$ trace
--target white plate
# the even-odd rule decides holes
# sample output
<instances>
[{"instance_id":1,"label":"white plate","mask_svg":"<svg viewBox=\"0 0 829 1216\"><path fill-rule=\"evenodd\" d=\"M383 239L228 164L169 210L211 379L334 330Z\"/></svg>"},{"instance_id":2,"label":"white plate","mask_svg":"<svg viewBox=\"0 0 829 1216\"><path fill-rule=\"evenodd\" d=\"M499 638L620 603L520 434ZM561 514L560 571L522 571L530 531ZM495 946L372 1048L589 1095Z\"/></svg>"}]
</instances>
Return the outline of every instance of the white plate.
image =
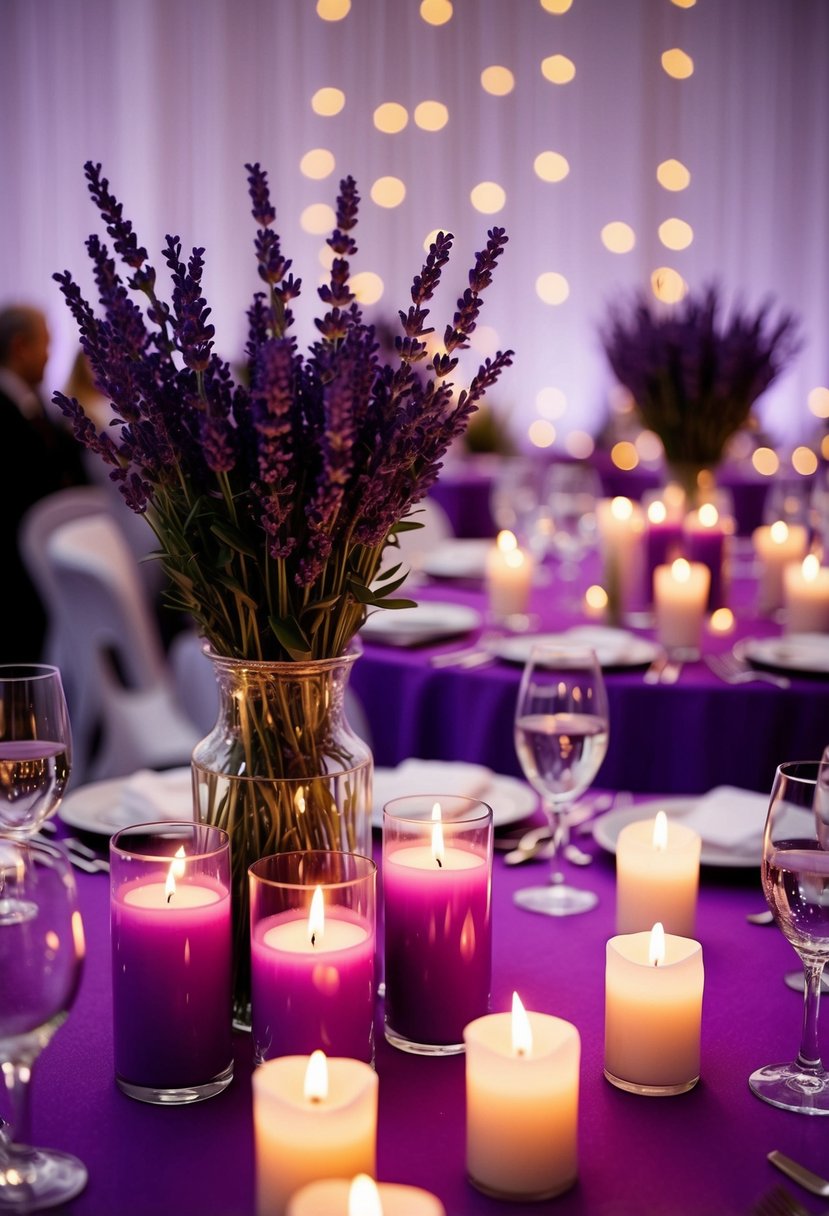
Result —
<instances>
[{"instance_id":1,"label":"white plate","mask_svg":"<svg viewBox=\"0 0 829 1216\"><path fill-rule=\"evenodd\" d=\"M111 835L117 831L134 823L162 820L192 821L193 816L191 796L178 808L167 805L164 813L152 814L148 806L143 812L123 806L121 802L122 791L129 778L117 778L91 783L77 788L65 796L57 812L62 821L70 827L92 833Z\"/></svg>"},{"instance_id":2,"label":"white plate","mask_svg":"<svg viewBox=\"0 0 829 1216\"><path fill-rule=\"evenodd\" d=\"M745 639L735 646L735 652L750 662L763 666L810 673L829 674L829 634L791 634L780 638Z\"/></svg>"},{"instance_id":3,"label":"white plate","mask_svg":"<svg viewBox=\"0 0 829 1216\"><path fill-rule=\"evenodd\" d=\"M368 617L360 632L362 638L371 643L401 646L412 646L453 637L473 631L481 627L482 619L477 611L467 606L446 602L430 602L426 601L413 608L389 610L379 609Z\"/></svg>"},{"instance_id":4,"label":"white plate","mask_svg":"<svg viewBox=\"0 0 829 1216\"><path fill-rule=\"evenodd\" d=\"M623 827L638 820L654 818L658 810L663 810L669 819L681 822L685 816L691 816L699 799L691 797L657 799L601 815L596 821L593 830L593 835L598 844L614 855L618 836ZM752 849L728 847L703 841L700 860L702 865L729 868L759 868L761 863L762 842Z\"/></svg>"},{"instance_id":5,"label":"white plate","mask_svg":"<svg viewBox=\"0 0 829 1216\"><path fill-rule=\"evenodd\" d=\"M532 646L539 642L566 645L587 645L594 649L600 664L604 668L648 666L660 652L660 648L655 642L631 634L624 630L588 626L575 628L562 633L512 635L492 640L487 647L495 656L510 662L524 664L528 660Z\"/></svg>"},{"instance_id":6,"label":"white plate","mask_svg":"<svg viewBox=\"0 0 829 1216\"><path fill-rule=\"evenodd\" d=\"M487 557L494 544L493 540L485 538L456 538L441 542L422 558L421 567L422 572L433 578L452 579L481 579L485 578Z\"/></svg>"},{"instance_id":7,"label":"white plate","mask_svg":"<svg viewBox=\"0 0 829 1216\"><path fill-rule=\"evenodd\" d=\"M520 779L493 773L487 787L475 796L492 807L494 828L499 828L522 820L530 816L538 808L538 797L532 788ZM382 828L382 807L374 806L372 814L373 827ZM422 792L408 784L405 789L401 787L400 796ZM432 793L440 791L429 790L424 792Z\"/></svg>"}]
</instances>

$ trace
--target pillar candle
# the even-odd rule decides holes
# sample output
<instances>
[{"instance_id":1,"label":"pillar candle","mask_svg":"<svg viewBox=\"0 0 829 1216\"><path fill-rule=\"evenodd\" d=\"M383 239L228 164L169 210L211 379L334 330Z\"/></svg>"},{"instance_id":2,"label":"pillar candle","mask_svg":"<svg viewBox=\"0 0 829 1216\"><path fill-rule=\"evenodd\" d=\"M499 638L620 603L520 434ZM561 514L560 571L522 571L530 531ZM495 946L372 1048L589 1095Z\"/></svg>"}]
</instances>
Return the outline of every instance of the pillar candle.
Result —
<instances>
[{"instance_id":1,"label":"pillar candle","mask_svg":"<svg viewBox=\"0 0 829 1216\"><path fill-rule=\"evenodd\" d=\"M444 1205L432 1194L420 1188L400 1184L378 1183L363 1175L352 1180L334 1179L319 1181L304 1187L294 1195L288 1205L287 1216L376 1216L446 1216Z\"/></svg>"},{"instance_id":2,"label":"pillar candle","mask_svg":"<svg viewBox=\"0 0 829 1216\"><path fill-rule=\"evenodd\" d=\"M725 530L716 506L712 503L703 503L698 510L689 512L685 518L683 531L686 556L691 562L704 564L711 572L706 604L708 610L713 611L726 603Z\"/></svg>"},{"instance_id":3,"label":"pillar candle","mask_svg":"<svg viewBox=\"0 0 829 1216\"><path fill-rule=\"evenodd\" d=\"M682 552L684 495L679 499L666 497L654 498L647 506L646 515L647 520L645 539L645 592L647 603L652 602L654 591L653 579L656 568L661 565L670 565Z\"/></svg>"},{"instance_id":4,"label":"pillar candle","mask_svg":"<svg viewBox=\"0 0 829 1216\"><path fill-rule=\"evenodd\" d=\"M695 930L701 844L700 835L688 827L668 820L663 811L653 819L634 821L621 829L616 843L617 900L616 909L616 933L629 933L651 927L658 919L668 932L691 937Z\"/></svg>"},{"instance_id":5,"label":"pillar candle","mask_svg":"<svg viewBox=\"0 0 829 1216\"><path fill-rule=\"evenodd\" d=\"M654 573L654 597L657 635L660 642L669 652L686 652L699 653L703 625L710 585L710 569L701 562L690 563L683 558L678 558L670 566L664 565L657 567Z\"/></svg>"},{"instance_id":6,"label":"pillar candle","mask_svg":"<svg viewBox=\"0 0 829 1216\"><path fill-rule=\"evenodd\" d=\"M801 564L791 563L783 569L784 605L786 612L785 633L829 633L829 567L821 567L816 554L808 554Z\"/></svg>"},{"instance_id":7,"label":"pillar candle","mask_svg":"<svg viewBox=\"0 0 829 1216\"><path fill-rule=\"evenodd\" d=\"M314 1180L352 1176L359 1173L375 1174L378 1095L378 1076L369 1065L353 1059L335 1058L326 1060L321 1051L310 1056L288 1056L266 1061L255 1070L252 1077L257 1209L258 1216L284 1216L290 1196Z\"/></svg>"},{"instance_id":8,"label":"pillar candle","mask_svg":"<svg viewBox=\"0 0 829 1216\"><path fill-rule=\"evenodd\" d=\"M699 1078L701 1021L704 976L701 945L689 938L661 933L661 925L655 925L654 930L610 938L606 947L605 1039L604 1071L609 1081L628 1091L654 1096L682 1093L693 1087Z\"/></svg>"},{"instance_id":9,"label":"pillar candle","mask_svg":"<svg viewBox=\"0 0 829 1216\"><path fill-rule=\"evenodd\" d=\"M802 525L788 524L779 519L771 524L756 528L752 535L754 549L760 565L759 584L759 608L762 613L771 613L783 605L783 568L792 562L801 563L806 554L808 541L807 529Z\"/></svg>"},{"instance_id":10,"label":"pillar candle","mask_svg":"<svg viewBox=\"0 0 829 1216\"><path fill-rule=\"evenodd\" d=\"M608 598L608 617L613 620L619 620L641 600L644 571L644 513L641 506L624 497L616 497L611 500L605 499L597 502L597 523L603 563L603 579Z\"/></svg>"},{"instance_id":11,"label":"pillar candle","mask_svg":"<svg viewBox=\"0 0 829 1216\"><path fill-rule=\"evenodd\" d=\"M467 1173L476 1188L502 1199L541 1200L563 1192L575 1182L578 1168L577 1153L580 1041L576 1027L558 1017L534 1012L525 1013L515 996L512 1013L493 1014L477 1019L465 1028L467 1125L466 1129Z\"/></svg>"},{"instance_id":12,"label":"pillar candle","mask_svg":"<svg viewBox=\"0 0 829 1216\"><path fill-rule=\"evenodd\" d=\"M526 612L533 579L533 563L531 555L519 547L515 535L507 529L499 533L495 544L488 553L486 567L486 585L489 609L494 617L501 619Z\"/></svg>"}]
</instances>

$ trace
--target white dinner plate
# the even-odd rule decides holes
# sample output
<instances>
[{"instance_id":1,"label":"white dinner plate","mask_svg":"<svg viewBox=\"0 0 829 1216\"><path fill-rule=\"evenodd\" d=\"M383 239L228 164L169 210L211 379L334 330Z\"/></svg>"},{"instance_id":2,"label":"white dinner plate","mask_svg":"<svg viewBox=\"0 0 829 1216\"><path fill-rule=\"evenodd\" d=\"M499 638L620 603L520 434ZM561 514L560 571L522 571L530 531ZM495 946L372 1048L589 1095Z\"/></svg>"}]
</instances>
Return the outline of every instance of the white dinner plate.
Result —
<instances>
[{"instance_id":1,"label":"white dinner plate","mask_svg":"<svg viewBox=\"0 0 829 1216\"><path fill-rule=\"evenodd\" d=\"M762 666L807 673L829 674L829 635L805 633L774 638L744 639L735 646L735 652L748 661Z\"/></svg>"},{"instance_id":2,"label":"white dinner plate","mask_svg":"<svg viewBox=\"0 0 829 1216\"><path fill-rule=\"evenodd\" d=\"M399 646L412 646L455 637L478 629L482 622L481 614L470 607L449 602L425 601L412 608L388 610L379 609L369 615L360 632L362 638L371 643Z\"/></svg>"},{"instance_id":3,"label":"white dinner plate","mask_svg":"<svg viewBox=\"0 0 829 1216\"><path fill-rule=\"evenodd\" d=\"M163 813L154 811L149 804L142 809L139 802L129 806L122 805L122 793L129 778L122 777L90 783L69 792L63 800L58 810L58 816L69 827L92 833L111 835L117 831L138 822L189 820L193 819L192 794L180 799L180 805L168 800ZM182 775L191 771L187 768L181 770ZM180 770L170 770L171 776Z\"/></svg>"},{"instance_id":4,"label":"white dinner plate","mask_svg":"<svg viewBox=\"0 0 829 1216\"><path fill-rule=\"evenodd\" d=\"M491 640L487 648L498 658L522 665L527 662L533 645L539 643L591 646L595 651L600 665L605 668L648 666L660 652L660 647L653 641L639 637L624 630L593 626L575 628L562 633L512 635Z\"/></svg>"},{"instance_id":5,"label":"white dinner plate","mask_svg":"<svg viewBox=\"0 0 829 1216\"><path fill-rule=\"evenodd\" d=\"M485 578L487 557L494 544L493 540L485 538L453 538L441 542L423 557L420 568L422 572L432 578L447 579L472 579L481 580Z\"/></svg>"},{"instance_id":6,"label":"white dinner plate","mask_svg":"<svg viewBox=\"0 0 829 1216\"><path fill-rule=\"evenodd\" d=\"M633 806L629 806L598 816L593 828L593 836L600 846L615 855L617 839L623 827L638 820L654 818L658 810L663 810L669 819L681 823L685 817L691 817L699 799L690 797L660 798ZM761 863L762 840L755 847L737 846L726 847L703 840L700 859L701 864L714 867L733 868L759 868Z\"/></svg>"},{"instance_id":7,"label":"white dinner plate","mask_svg":"<svg viewBox=\"0 0 829 1216\"><path fill-rule=\"evenodd\" d=\"M493 812L493 826L499 828L520 821L532 815L538 806L538 796L528 784L520 779L493 773L487 787L476 792L476 796L491 807ZM382 806L374 806L372 814L372 822L375 828L382 828ZM440 791L420 791L409 784L405 789L401 788L399 796L422 793L439 793ZM394 770L379 770L387 774Z\"/></svg>"}]
</instances>

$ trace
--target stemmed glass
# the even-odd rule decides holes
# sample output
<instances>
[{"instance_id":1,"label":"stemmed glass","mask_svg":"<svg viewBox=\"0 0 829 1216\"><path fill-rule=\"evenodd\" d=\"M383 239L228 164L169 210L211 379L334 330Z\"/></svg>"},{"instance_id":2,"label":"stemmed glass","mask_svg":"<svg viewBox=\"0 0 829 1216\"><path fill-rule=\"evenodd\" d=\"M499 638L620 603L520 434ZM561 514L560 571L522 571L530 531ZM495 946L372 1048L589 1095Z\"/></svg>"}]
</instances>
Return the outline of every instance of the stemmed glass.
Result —
<instances>
[{"instance_id":1,"label":"stemmed glass","mask_svg":"<svg viewBox=\"0 0 829 1216\"><path fill-rule=\"evenodd\" d=\"M596 516L596 504L601 492L600 480L596 471L588 465L579 463L556 463L551 466L546 477L545 495L552 523L551 549L560 562L559 572L562 579L570 584L578 578L581 562L591 545L595 543L597 527Z\"/></svg>"},{"instance_id":2,"label":"stemmed glass","mask_svg":"<svg viewBox=\"0 0 829 1216\"><path fill-rule=\"evenodd\" d=\"M566 647L540 642L533 645L521 679L514 724L516 750L525 776L541 797L552 831L553 869L551 884L519 890L513 898L524 909L559 917L589 910L598 902L595 893L569 886L558 868L558 853L567 840L567 809L590 786L606 754L609 734L609 714L605 684L595 651L586 647Z\"/></svg>"},{"instance_id":3,"label":"stemmed glass","mask_svg":"<svg viewBox=\"0 0 829 1216\"><path fill-rule=\"evenodd\" d=\"M761 875L765 896L775 921L802 960L806 981L800 1050L794 1062L766 1066L750 1074L749 1086L760 1099L785 1109L810 1114L829 1114L829 1074L821 1062L818 1038L818 1014L822 972L829 955L829 762L814 761L785 763L777 767L765 826Z\"/></svg>"},{"instance_id":4,"label":"stemmed glass","mask_svg":"<svg viewBox=\"0 0 829 1216\"><path fill-rule=\"evenodd\" d=\"M87 1180L87 1170L76 1157L60 1152L29 1147L29 1081L34 1061L66 1017L78 989L84 952L83 930L70 866L64 854L49 843L0 838L0 871L6 891L0 903L0 1060L11 1107L11 1124L4 1127L0 1143L0 1212L28 1212L65 1202L80 1192Z\"/></svg>"},{"instance_id":5,"label":"stemmed glass","mask_svg":"<svg viewBox=\"0 0 829 1216\"><path fill-rule=\"evenodd\" d=\"M37 831L43 821L57 809L67 784L71 767L71 736L68 712L59 669L43 664L0 665L0 835L23 839Z\"/></svg>"}]
</instances>

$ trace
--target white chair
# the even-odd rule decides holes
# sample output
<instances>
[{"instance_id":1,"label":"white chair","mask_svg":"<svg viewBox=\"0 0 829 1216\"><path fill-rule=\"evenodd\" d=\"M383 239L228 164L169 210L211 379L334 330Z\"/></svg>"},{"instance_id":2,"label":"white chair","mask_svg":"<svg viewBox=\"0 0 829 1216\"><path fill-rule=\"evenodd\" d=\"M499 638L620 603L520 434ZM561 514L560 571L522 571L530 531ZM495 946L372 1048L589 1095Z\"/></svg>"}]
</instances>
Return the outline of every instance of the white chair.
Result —
<instances>
[{"instance_id":1,"label":"white chair","mask_svg":"<svg viewBox=\"0 0 829 1216\"><path fill-rule=\"evenodd\" d=\"M74 739L73 783L122 776L141 768L165 768L189 764L193 747L203 732L187 717L177 701L157 625L134 555L115 518L107 511L60 519L57 501L44 508L43 518L31 525L31 537L38 533L42 547L34 564L40 567L39 582L50 618L50 653L56 656L65 675ZM47 531L47 518L55 525Z\"/></svg>"}]
</instances>

